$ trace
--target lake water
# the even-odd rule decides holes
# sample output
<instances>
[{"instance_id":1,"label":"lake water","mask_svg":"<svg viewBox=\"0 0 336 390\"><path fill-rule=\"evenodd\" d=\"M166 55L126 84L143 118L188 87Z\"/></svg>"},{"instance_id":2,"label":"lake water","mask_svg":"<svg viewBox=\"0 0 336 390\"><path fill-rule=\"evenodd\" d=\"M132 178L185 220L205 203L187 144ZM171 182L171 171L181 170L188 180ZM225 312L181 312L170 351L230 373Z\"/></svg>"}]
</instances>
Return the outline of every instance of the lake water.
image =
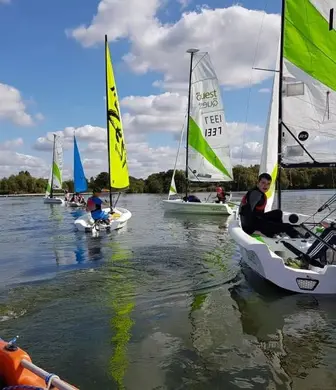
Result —
<instances>
[{"instance_id":1,"label":"lake water","mask_svg":"<svg viewBox=\"0 0 336 390\"><path fill-rule=\"evenodd\" d=\"M0 241L0 337L7 339L20 335L19 345L28 351L35 363L82 389L176 390L181 389L281 389L324 390L336 388L336 304L335 299L287 294L255 276L239 265L239 254L227 231L227 219L217 216L185 216L177 217L164 215L161 201L164 196L145 195L122 195L118 204L130 209L134 215L125 229L95 238L88 234L76 232L73 223L81 212L58 206L44 205L41 198L0 198L0 213L2 224ZM329 191L284 192L284 209L297 212L313 212L333 194Z\"/></svg>"}]
</instances>

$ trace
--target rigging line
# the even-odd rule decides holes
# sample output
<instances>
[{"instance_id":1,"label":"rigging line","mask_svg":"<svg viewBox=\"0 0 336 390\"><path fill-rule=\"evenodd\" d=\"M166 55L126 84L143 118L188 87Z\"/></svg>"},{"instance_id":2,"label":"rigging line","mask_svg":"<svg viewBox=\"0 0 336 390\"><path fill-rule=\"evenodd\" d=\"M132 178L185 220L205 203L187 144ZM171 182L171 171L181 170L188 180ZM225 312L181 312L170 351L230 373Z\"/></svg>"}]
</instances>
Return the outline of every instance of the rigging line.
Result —
<instances>
[{"instance_id":1,"label":"rigging line","mask_svg":"<svg viewBox=\"0 0 336 390\"><path fill-rule=\"evenodd\" d=\"M195 64L193 63L192 73L194 70L203 59L205 57L208 55L208 52L204 52L202 55L202 57L198 59L198 60ZM191 84L195 84L195 82L193 83L192 81ZM200 54L202 53L197 53ZM195 59L195 54L194 57Z\"/></svg>"},{"instance_id":2,"label":"rigging line","mask_svg":"<svg viewBox=\"0 0 336 390\"><path fill-rule=\"evenodd\" d=\"M304 103L311 105L313 108L321 110L325 110L325 106L315 104L314 105L310 99L308 100L305 99L299 96L296 96L295 99L302 101ZM333 115L336 115L336 111L330 111L329 109L329 113Z\"/></svg>"},{"instance_id":3,"label":"rigging line","mask_svg":"<svg viewBox=\"0 0 336 390\"><path fill-rule=\"evenodd\" d=\"M264 20L266 13L266 9L268 4L268 0L265 1L264 12L262 18L257 40L256 49L254 55L253 62L250 75L249 84L249 89L248 93L247 104L245 120L245 126L243 132L243 140L242 145L246 144L245 143L245 138L247 127L247 123L249 112L250 103L251 97L252 84L253 72L257 55L259 49L259 45L261 34L261 32L263 28ZM242 146L241 151L241 162L242 164L243 156L243 152L244 148Z\"/></svg>"}]
</instances>

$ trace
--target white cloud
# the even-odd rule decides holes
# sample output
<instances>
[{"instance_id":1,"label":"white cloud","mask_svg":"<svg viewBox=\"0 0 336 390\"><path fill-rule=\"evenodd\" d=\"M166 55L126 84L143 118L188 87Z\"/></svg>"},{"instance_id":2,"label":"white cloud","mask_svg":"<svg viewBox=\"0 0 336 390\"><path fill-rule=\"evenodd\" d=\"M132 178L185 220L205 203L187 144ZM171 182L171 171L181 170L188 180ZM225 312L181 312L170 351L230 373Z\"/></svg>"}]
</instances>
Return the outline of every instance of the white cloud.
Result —
<instances>
[{"instance_id":1,"label":"white cloud","mask_svg":"<svg viewBox=\"0 0 336 390\"><path fill-rule=\"evenodd\" d=\"M203 6L196 11L183 13L176 23L161 23L157 16L161 4L160 0L149 0L144 3L134 0L101 0L96 14L88 26L82 25L72 30L68 30L67 34L79 41L86 47L92 46L103 41L105 32L111 42L121 38L128 38L131 42L131 50L123 58L134 71L141 74L152 70L164 73L163 87L172 89L173 85L178 86L187 81L188 73L188 55L184 52L190 47L197 47L203 51L209 52L221 83L230 86L245 86L249 84L252 72L253 61L258 47L256 59L254 66L262 68L268 68L274 66L280 28L280 19L279 15L250 10L238 5L222 8L213 9ZM270 77L269 72L255 71L252 82L256 83ZM158 86L163 81L157 81ZM259 37L261 25L262 29Z\"/></svg>"},{"instance_id":2,"label":"white cloud","mask_svg":"<svg viewBox=\"0 0 336 390\"><path fill-rule=\"evenodd\" d=\"M8 176L12 174L18 174L19 171L23 170L27 170L33 175L37 177L47 177L49 173L49 168L47 168L46 162L42 159L31 155L18 153L8 150L2 150L0 154L0 168L2 177Z\"/></svg>"},{"instance_id":3,"label":"white cloud","mask_svg":"<svg viewBox=\"0 0 336 390\"><path fill-rule=\"evenodd\" d=\"M123 120L124 126L128 133L142 134L152 132L179 132L182 128L187 105L187 98L176 93L170 93L168 92L160 95L142 96L132 96L124 98L121 102L121 106L125 108L128 112L123 115Z\"/></svg>"},{"instance_id":4,"label":"white cloud","mask_svg":"<svg viewBox=\"0 0 336 390\"><path fill-rule=\"evenodd\" d=\"M254 141L250 141L240 145L234 146L231 151L232 162L234 166L240 164L243 165L248 165L259 164L262 150L262 143Z\"/></svg>"},{"instance_id":5,"label":"white cloud","mask_svg":"<svg viewBox=\"0 0 336 390\"><path fill-rule=\"evenodd\" d=\"M185 116L187 98L176 93L167 93L159 95L141 96L128 96L121 100L122 111L126 111L123 115L123 120L130 174L136 177L146 177L152 173L173 168L176 156L178 144ZM55 133L62 136L65 149L73 151L73 135L75 131L87 176L93 176L103 170L107 171L107 133L105 128L89 125L77 128L69 127ZM244 158L253 158L258 151L253 142L262 143L263 130L260 126L235 122L227 123L229 137L233 155L236 161L240 154L241 146L245 144L243 152ZM160 134L171 134L171 139L176 141L174 147L164 145L151 147L147 141L146 135L153 132ZM38 150L51 150L52 146L53 133L49 132L45 137L39 137L34 146ZM185 155L182 148L178 166L184 170Z\"/></svg>"},{"instance_id":6,"label":"white cloud","mask_svg":"<svg viewBox=\"0 0 336 390\"><path fill-rule=\"evenodd\" d=\"M269 88L262 88L257 91L260 93L270 93L271 91L271 89Z\"/></svg>"},{"instance_id":7,"label":"white cloud","mask_svg":"<svg viewBox=\"0 0 336 390\"><path fill-rule=\"evenodd\" d=\"M0 167L1 177L5 177L14 174L18 174L18 172L22 170L26 170L30 171L34 175L39 176L42 174L46 175L50 172L46 169L46 165L45 161L40 158L27 154L18 153L14 151L23 146L24 142L22 138L17 138L15 139L7 140L1 143L0 144Z\"/></svg>"},{"instance_id":8,"label":"white cloud","mask_svg":"<svg viewBox=\"0 0 336 390\"><path fill-rule=\"evenodd\" d=\"M15 138L17 139L8 140L2 143L0 143L0 150L10 150L15 149L23 145L23 143L24 143L22 138Z\"/></svg>"},{"instance_id":9,"label":"white cloud","mask_svg":"<svg viewBox=\"0 0 336 390\"><path fill-rule=\"evenodd\" d=\"M30 126L34 124L33 120L30 114L26 113L26 107L22 99L20 92L15 88L6 84L0 83L0 120L7 120L12 122L17 125L22 126Z\"/></svg>"},{"instance_id":10,"label":"white cloud","mask_svg":"<svg viewBox=\"0 0 336 390\"><path fill-rule=\"evenodd\" d=\"M10 4L11 2L11 0L0 0L0 4Z\"/></svg>"},{"instance_id":11,"label":"white cloud","mask_svg":"<svg viewBox=\"0 0 336 390\"><path fill-rule=\"evenodd\" d=\"M61 131L49 132L43 137L38 138L33 146L34 149L41 151L48 151L52 150L53 142L53 134L56 134L62 137L63 150L68 150L73 148L73 137L76 133L76 139L90 142L106 142L106 129L96 126L86 125L78 128L72 127L68 127Z\"/></svg>"}]
</instances>

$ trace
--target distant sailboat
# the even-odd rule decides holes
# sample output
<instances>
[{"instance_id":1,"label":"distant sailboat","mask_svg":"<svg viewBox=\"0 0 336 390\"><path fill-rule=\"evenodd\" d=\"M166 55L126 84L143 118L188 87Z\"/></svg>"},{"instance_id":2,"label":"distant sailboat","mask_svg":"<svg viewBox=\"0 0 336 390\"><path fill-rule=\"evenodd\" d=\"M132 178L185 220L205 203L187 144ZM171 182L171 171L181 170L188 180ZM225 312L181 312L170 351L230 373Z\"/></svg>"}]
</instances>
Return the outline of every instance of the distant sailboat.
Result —
<instances>
[{"instance_id":1,"label":"distant sailboat","mask_svg":"<svg viewBox=\"0 0 336 390\"><path fill-rule=\"evenodd\" d=\"M190 67L188 108L186 136L186 162L185 166L186 180L186 186L185 199L189 194L189 182L207 183L226 182L233 181L232 163L231 163L228 131L225 118L219 83L208 53L200 53L195 49L187 50L191 55ZM171 190L167 200L163 200L165 211L180 213L207 214L232 215L233 211L228 203L219 203L207 201L199 203L178 199L170 200ZM172 181L174 185L175 166Z\"/></svg>"},{"instance_id":2,"label":"distant sailboat","mask_svg":"<svg viewBox=\"0 0 336 390\"><path fill-rule=\"evenodd\" d=\"M112 196L112 189L120 192L127 189L129 185L129 176L126 151L126 147L124 137L123 127L118 96L108 43L107 36L105 36L106 94L107 135L108 153L109 177L110 194L109 199L110 207L103 210L107 212L114 211L110 224L103 224L93 220L90 213L83 215L74 222L78 230L89 232L95 230L114 230L119 229L125 226L132 215L130 211L124 208L119 208L113 207Z\"/></svg>"},{"instance_id":3,"label":"distant sailboat","mask_svg":"<svg viewBox=\"0 0 336 390\"><path fill-rule=\"evenodd\" d=\"M63 150L62 146L61 137L55 134L54 135L53 145L52 160L51 169L46 191L44 199L44 204L63 204L65 203L63 199L54 196L54 190L62 190L62 181L63 159Z\"/></svg>"},{"instance_id":4,"label":"distant sailboat","mask_svg":"<svg viewBox=\"0 0 336 390\"><path fill-rule=\"evenodd\" d=\"M74 136L74 191L75 193L79 193L86 192L88 189L88 185L87 180L85 176L84 169L82 164L80 155L75 135ZM73 207L83 207L84 205L83 203L75 202L68 202L68 206Z\"/></svg>"}]
</instances>

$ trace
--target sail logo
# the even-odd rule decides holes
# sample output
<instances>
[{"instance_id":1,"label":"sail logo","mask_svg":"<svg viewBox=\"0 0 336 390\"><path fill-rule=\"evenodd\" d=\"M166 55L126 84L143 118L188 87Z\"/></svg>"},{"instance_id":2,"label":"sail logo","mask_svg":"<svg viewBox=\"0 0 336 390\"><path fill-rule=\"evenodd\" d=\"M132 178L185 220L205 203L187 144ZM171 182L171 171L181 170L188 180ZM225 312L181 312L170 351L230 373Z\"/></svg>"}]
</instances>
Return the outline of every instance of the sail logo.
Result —
<instances>
[{"instance_id":1,"label":"sail logo","mask_svg":"<svg viewBox=\"0 0 336 390\"><path fill-rule=\"evenodd\" d=\"M207 108L211 108L215 107L219 104L217 94L217 92L214 88L214 90L206 92L200 93L202 92L197 92L196 95L196 99L199 103L199 108L203 109Z\"/></svg>"},{"instance_id":2,"label":"sail logo","mask_svg":"<svg viewBox=\"0 0 336 390\"><path fill-rule=\"evenodd\" d=\"M299 133L298 138L301 141L306 141L309 137L309 135L307 131L303 131Z\"/></svg>"},{"instance_id":3,"label":"sail logo","mask_svg":"<svg viewBox=\"0 0 336 390\"><path fill-rule=\"evenodd\" d=\"M126 159L126 151L124 142L123 137L121 125L120 112L118 105L116 94L115 86L114 86L110 88L110 90L113 95L114 99L114 110L113 108L108 110L108 112L109 122L115 131L115 140L116 138L115 150L118 154L122 162L122 166L123 168L126 164L127 160Z\"/></svg>"}]
</instances>

